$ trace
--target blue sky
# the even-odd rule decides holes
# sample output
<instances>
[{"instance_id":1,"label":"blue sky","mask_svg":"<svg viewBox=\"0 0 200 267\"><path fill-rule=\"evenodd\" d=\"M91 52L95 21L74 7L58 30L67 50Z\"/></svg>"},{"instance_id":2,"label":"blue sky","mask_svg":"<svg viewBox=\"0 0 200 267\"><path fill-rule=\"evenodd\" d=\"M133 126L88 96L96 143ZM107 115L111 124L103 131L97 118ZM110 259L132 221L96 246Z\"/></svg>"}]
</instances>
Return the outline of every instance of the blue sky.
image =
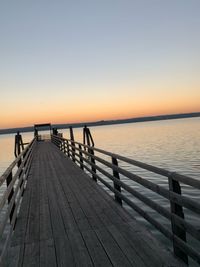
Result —
<instances>
[{"instance_id":1,"label":"blue sky","mask_svg":"<svg viewBox=\"0 0 200 267\"><path fill-rule=\"evenodd\" d=\"M37 121L44 120L46 114L48 118L58 122L103 119L114 117L129 117L163 112L167 113L174 112L180 112L196 110L200 101L200 74L200 55L199 51L200 43L200 1L172 0L163 1L159 0L121 1L117 0L81 1L42 1L22 1L1 1L0 6L0 84L1 94L0 107L9 109L5 116L0 117L0 127L6 126L31 124ZM166 110L160 108L159 102L166 106ZM88 103L88 110L85 111L83 103ZM177 100L170 105L169 98ZM145 98L145 109L141 102ZM54 105L54 115L50 110ZM107 114L99 111L107 109ZM17 106L26 105L21 109ZM24 120L21 117L26 113ZM40 118L41 112L44 116ZM33 116L34 111L38 110ZM19 121L16 116L21 118Z\"/></svg>"}]
</instances>

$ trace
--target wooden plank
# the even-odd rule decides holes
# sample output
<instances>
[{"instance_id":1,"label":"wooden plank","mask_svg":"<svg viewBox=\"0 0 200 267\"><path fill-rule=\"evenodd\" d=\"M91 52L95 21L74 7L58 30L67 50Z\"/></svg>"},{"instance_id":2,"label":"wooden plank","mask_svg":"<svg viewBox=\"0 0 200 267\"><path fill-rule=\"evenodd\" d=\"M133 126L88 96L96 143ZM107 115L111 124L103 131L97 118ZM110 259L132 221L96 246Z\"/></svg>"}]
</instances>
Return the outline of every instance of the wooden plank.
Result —
<instances>
[{"instance_id":1,"label":"wooden plank","mask_svg":"<svg viewBox=\"0 0 200 267\"><path fill-rule=\"evenodd\" d=\"M113 224L122 223L123 221L117 215L108 205L102 198L102 197L95 194L91 195L92 189L91 187L88 191L84 190L78 192L80 203L83 207L84 208L84 212L90 210L90 212L88 216L89 218L93 216L99 218L99 219L104 226L107 226ZM76 183L76 185L78 189L78 185ZM100 225L100 223L97 224Z\"/></svg>"},{"instance_id":2,"label":"wooden plank","mask_svg":"<svg viewBox=\"0 0 200 267\"><path fill-rule=\"evenodd\" d=\"M163 266L174 261L174 266L180 266L177 262L169 259L168 255L162 249L157 246L143 229L124 208L119 206L111 197L76 166L73 162L69 160L50 143L46 142L42 142L37 144L34 154L30 177L25 192L22 204L19 218L25 218L15 227L18 229L23 226L27 234L26 239L22 238L24 233L19 231L18 247L12 247L13 253L16 262L19 257L24 266L117 266ZM34 215L36 220L31 221ZM159 259L162 254L162 260Z\"/></svg>"},{"instance_id":3,"label":"wooden plank","mask_svg":"<svg viewBox=\"0 0 200 267\"><path fill-rule=\"evenodd\" d=\"M93 264L89 254L82 237L80 233L78 232L67 231L67 234L69 238L70 245L72 249L73 256L75 261L75 266L79 266L81 267L83 266L88 267L93 266Z\"/></svg>"},{"instance_id":4,"label":"wooden plank","mask_svg":"<svg viewBox=\"0 0 200 267\"><path fill-rule=\"evenodd\" d=\"M127 214L128 213L124 212L123 215L125 215L126 219L128 216L129 221L131 216L127 215ZM91 200L92 204L94 199L96 200L97 199L96 195L93 199L91 196L92 202ZM86 190L85 191L85 187L83 191L82 189L82 194L84 194ZM78 179L73 179L73 181L76 181ZM102 194L102 198L103 196L104 191ZM84 175L80 176L78 177L84 177L82 176ZM118 209L119 211L123 209ZM134 227L135 225L135 220L134 222ZM77 183L76 186L78 187ZM97 205L96 205L97 207L99 206ZM132 221L133 221L133 220L131 217ZM81 193L80 191L79 194ZM148 262L147 260L146 262ZM82 204L82 201L81 202Z\"/></svg>"},{"instance_id":5,"label":"wooden plank","mask_svg":"<svg viewBox=\"0 0 200 267\"><path fill-rule=\"evenodd\" d=\"M120 248L112 237L106 229L99 229L95 231L100 241L106 252L109 257L110 260L114 266L119 266L128 267L132 266L131 262L129 261Z\"/></svg>"},{"instance_id":6,"label":"wooden plank","mask_svg":"<svg viewBox=\"0 0 200 267\"><path fill-rule=\"evenodd\" d=\"M40 177L43 178L39 180L39 184L40 188L39 187L40 193L40 240L51 239L53 235L52 231L52 227L50 217L50 211L48 198L47 187L47 177L45 161L45 157L43 156L42 160L43 164L43 168L41 168L41 172Z\"/></svg>"},{"instance_id":7,"label":"wooden plank","mask_svg":"<svg viewBox=\"0 0 200 267\"><path fill-rule=\"evenodd\" d=\"M91 234L89 235L89 236L84 233L87 233L89 231L83 231L89 228L90 230L90 226L87 219L85 215L85 209L83 213L83 211L78 202L78 200L77 202L74 195L74 201L70 203L70 206L74 215L74 217L79 228L79 229L82 233L84 241L87 244L85 245L89 245L90 249L96 251L96 252L93 256L93 253L90 253L91 258L96 262L96 265L94 266L106 266L102 264L106 262L109 263L109 259L108 261L107 256L105 253L102 249L101 245L94 232L93 233L93 240ZM104 252L104 255L106 258L102 257L102 259L94 256L97 254L97 253L96 249L99 248L99 253L101 254ZM67 188L69 189L68 184L66 184L66 180L62 180L64 181L61 181L63 190L64 189ZM71 187L71 182L70 184L70 189ZM62 174L61 176L58 177L62 177ZM93 232L91 231L90 231L91 233ZM90 239L89 237L90 236L91 236ZM96 242L94 242L95 239ZM64 182L64 187L63 185ZM96 240L95 238L96 236Z\"/></svg>"},{"instance_id":8,"label":"wooden plank","mask_svg":"<svg viewBox=\"0 0 200 267\"><path fill-rule=\"evenodd\" d=\"M66 178L63 183L63 181L61 181L63 189L68 188L70 187L74 194L74 200L70 205L71 208L78 226L81 231L84 230L88 230L92 227L89 222L89 218L88 218L87 213L89 213L89 217L93 217L91 216L96 217L96 212L94 211L95 210L90 208L92 207L86 204L88 204L83 197L83 193L86 191L84 189L81 185L81 189L79 189L80 184L74 184L74 180L76 179L70 179L70 186L69 183L65 183L68 181L67 180ZM101 225L100 220L98 222L98 226ZM63 166L59 166L60 171L62 167ZM96 209L99 207L95 207ZM96 220L97 222L97 217ZM107 222L108 224L108 219ZM83 211L84 209L84 213Z\"/></svg>"},{"instance_id":9,"label":"wooden plank","mask_svg":"<svg viewBox=\"0 0 200 267\"><path fill-rule=\"evenodd\" d=\"M43 197L45 193L45 186L43 185L41 185L40 190L41 188L40 197L40 217L39 224L40 234L39 239L42 240L48 239L52 238L52 229L50 217L49 205L47 201L47 204L46 202L43 198Z\"/></svg>"},{"instance_id":10,"label":"wooden plank","mask_svg":"<svg viewBox=\"0 0 200 267\"><path fill-rule=\"evenodd\" d=\"M73 213L69 204L66 196L63 190L62 186L59 182L59 178L57 179L52 180L54 191L55 196L56 194L56 200L58 204L57 205L58 207L66 230L76 230L78 229L77 224L74 217ZM55 173L55 169L52 167L53 163L49 169L49 170L54 176L59 175Z\"/></svg>"},{"instance_id":11,"label":"wooden plank","mask_svg":"<svg viewBox=\"0 0 200 267\"><path fill-rule=\"evenodd\" d=\"M79 198L79 199L84 195L90 194L90 202L97 202L97 199L99 199L98 203L95 204L95 212L99 212L99 214L103 214L104 220L107 214L108 216L109 214L110 219L112 222L113 223L119 223L123 222L120 218L118 214L108 207L108 204L102 198L102 197L99 198L97 194L96 196L96 190L95 192L92 187L83 187L84 185L78 181L74 187L73 187L74 189L72 190L76 190L76 194L78 194ZM78 180L80 176L80 175L75 174L77 175L77 179L71 179L70 185L73 186L73 183L75 183L75 180ZM83 205L83 201L81 199L80 204ZM70 173L72 171L68 169L68 173ZM60 164L59 168L62 169L62 167ZM109 222L109 218L106 222L107 223ZM94 193L92 195L91 191L92 192L94 191ZM113 200L110 201L114 202ZM104 204L101 203L103 202ZM77 171L78 173L78 170ZM74 176L74 173L73 174ZM72 177L72 174L71 175ZM91 181L90 182L91 184Z\"/></svg>"},{"instance_id":12,"label":"wooden plank","mask_svg":"<svg viewBox=\"0 0 200 267\"><path fill-rule=\"evenodd\" d=\"M86 231L82 232L83 238L86 245L88 249L93 262L95 266L100 266L105 267L112 266L112 265L104 249L96 235L96 234L94 231L90 230L91 231Z\"/></svg>"},{"instance_id":13,"label":"wooden plank","mask_svg":"<svg viewBox=\"0 0 200 267\"><path fill-rule=\"evenodd\" d=\"M38 266L43 267L52 267L57 266L56 256L55 251L54 240L52 239L47 239L49 240L44 240L40 241L40 265Z\"/></svg>"},{"instance_id":14,"label":"wooden plank","mask_svg":"<svg viewBox=\"0 0 200 267\"><path fill-rule=\"evenodd\" d=\"M31 180L28 184L23 196L23 200L21 206L19 215L17 219L17 223L15 228L11 242L11 246L19 245L23 243L25 239L26 231L28 220L29 211L30 207L30 203L32 191L32 186Z\"/></svg>"},{"instance_id":15,"label":"wooden plank","mask_svg":"<svg viewBox=\"0 0 200 267\"><path fill-rule=\"evenodd\" d=\"M7 253L7 256L6 254L4 260L2 264L4 264L1 266L5 267L3 266L10 267L17 267L22 266L23 262L24 246L25 245L18 245L20 246L16 246L10 247Z\"/></svg>"},{"instance_id":16,"label":"wooden plank","mask_svg":"<svg viewBox=\"0 0 200 267\"><path fill-rule=\"evenodd\" d=\"M135 228L135 224L127 223L129 224L119 225L118 224L118 228L123 237L126 239L130 246L134 248L134 249L142 258L145 263L149 263L149 266L162 266L168 261L172 263L173 259L172 254L168 254L164 251L162 246L158 246L157 243L153 237L150 238L150 233L142 227L138 230L140 228ZM168 255L171 259L169 260Z\"/></svg>"},{"instance_id":17,"label":"wooden plank","mask_svg":"<svg viewBox=\"0 0 200 267\"><path fill-rule=\"evenodd\" d=\"M39 242L35 242L33 243L25 244L24 256L23 265L25 267L29 266L34 267L32 266L38 267L40 263L40 246Z\"/></svg>"},{"instance_id":18,"label":"wooden plank","mask_svg":"<svg viewBox=\"0 0 200 267\"><path fill-rule=\"evenodd\" d=\"M27 226L26 231L26 242L30 243L35 241L39 241L39 232L40 234L39 227L39 184L39 160L37 157L36 161L35 170L35 175L33 176L32 177L34 185L32 187L32 191L30 203L30 208Z\"/></svg>"},{"instance_id":19,"label":"wooden plank","mask_svg":"<svg viewBox=\"0 0 200 267\"><path fill-rule=\"evenodd\" d=\"M58 237L63 235L67 232L65 232L65 227L63 221L62 216L59 209L57 202L57 199L55 195L53 186L51 182L49 180L48 186L47 184L48 198L50 210L50 218L52 227L53 235L54 237Z\"/></svg>"},{"instance_id":20,"label":"wooden plank","mask_svg":"<svg viewBox=\"0 0 200 267\"><path fill-rule=\"evenodd\" d=\"M115 226L109 226L108 228L109 232L110 232L117 243L118 245L129 260L133 266L149 266L149 263L144 264L146 263L143 260L143 256L142 258L141 254L137 254L139 253L134 249L134 245L136 244L132 244L132 247L130 244L124 237L121 233L121 231Z\"/></svg>"},{"instance_id":21,"label":"wooden plank","mask_svg":"<svg viewBox=\"0 0 200 267\"><path fill-rule=\"evenodd\" d=\"M85 214L82 209L77 197L75 193L71 190L71 200L73 197L73 201L71 202L69 202L69 207L71 211L71 215L72 213L74 217L74 223L75 221L80 231L85 230L91 229L91 227ZM61 168L59 168L59 174L60 174L58 179L60 182L60 184L57 189L58 191L60 186L60 191L58 192L65 191L62 193L64 193L67 188L67 190L71 189L71 182L69 186L68 180L63 174L61 170ZM63 201L61 201L60 205L63 205L64 202L66 202L66 198L68 198L68 195L66 191ZM62 209L63 216L64 215L66 214L65 209ZM62 195L64 194L58 194L60 195L58 196ZM61 178L64 177L65 179Z\"/></svg>"},{"instance_id":22,"label":"wooden plank","mask_svg":"<svg viewBox=\"0 0 200 267\"><path fill-rule=\"evenodd\" d=\"M58 237L54 239L55 241L56 257L57 259L57 265L60 267L73 266L71 267L75 266L74 255L73 257L72 249L70 245L69 239L67 235L67 234L61 237Z\"/></svg>"},{"instance_id":23,"label":"wooden plank","mask_svg":"<svg viewBox=\"0 0 200 267\"><path fill-rule=\"evenodd\" d=\"M131 247L127 241L121 236L120 235L120 240L123 253L124 253L129 256L129 259L132 264L140 264L142 266L144 266L144 264L137 254L135 251L135 254L136 256L133 258L131 255L135 255L131 252L133 252L133 248L131 248ZM81 192L77 190L78 186L78 184L76 184L76 191L79 195L79 198L82 205L84 201L84 198L80 197ZM136 258L137 258L137 262L138 263L134 262L134 258ZM85 190L82 190L82 194L85 193ZM106 223L108 222L104 221L106 225ZM118 237L118 242L119 240L119 236ZM72 180L75 181L75 179ZM116 223L116 221L113 222ZM115 236L116 238L116 233ZM117 233L119 234L119 232ZM96 197L95 198L96 200Z\"/></svg>"},{"instance_id":24,"label":"wooden plank","mask_svg":"<svg viewBox=\"0 0 200 267\"><path fill-rule=\"evenodd\" d=\"M116 205L115 204L112 198L107 194L105 194L105 192L100 186L95 184L96 183L91 183L91 179L84 173L80 170L76 170L76 174L77 178L72 180L75 182L76 182L77 187L81 187L83 194L85 190L89 191L86 193L90 194L91 199L99 199L99 202L100 203L102 203L102 201L105 203L107 208L108 208L108 202L111 207L110 207L112 211L115 211L115 216L116 218L121 217L125 223L128 220L133 220L133 217L129 214L123 209L122 209ZM69 175L73 176L74 174L74 166L70 165L70 169L69 167L65 167L65 172L66 170L66 168L69 174ZM61 158L61 156L60 155L60 160L67 161L67 160L70 162L67 158ZM99 198L98 197L99 194L102 196ZM100 205L97 205L97 209L99 206ZM114 213L113 215L112 213L112 219L113 217Z\"/></svg>"},{"instance_id":25,"label":"wooden plank","mask_svg":"<svg viewBox=\"0 0 200 267\"><path fill-rule=\"evenodd\" d=\"M84 192L84 191L83 190L83 192Z\"/></svg>"}]
</instances>

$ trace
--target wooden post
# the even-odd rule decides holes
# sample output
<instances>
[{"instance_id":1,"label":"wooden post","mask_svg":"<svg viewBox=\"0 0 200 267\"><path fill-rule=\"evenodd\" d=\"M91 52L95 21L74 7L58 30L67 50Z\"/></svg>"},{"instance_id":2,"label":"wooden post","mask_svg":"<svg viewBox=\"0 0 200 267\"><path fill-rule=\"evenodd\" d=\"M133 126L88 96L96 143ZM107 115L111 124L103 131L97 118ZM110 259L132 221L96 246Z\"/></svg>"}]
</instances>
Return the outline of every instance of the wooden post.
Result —
<instances>
[{"instance_id":1,"label":"wooden post","mask_svg":"<svg viewBox=\"0 0 200 267\"><path fill-rule=\"evenodd\" d=\"M64 151L63 151L66 156L66 140L63 141L64 145Z\"/></svg>"},{"instance_id":2,"label":"wooden post","mask_svg":"<svg viewBox=\"0 0 200 267\"><path fill-rule=\"evenodd\" d=\"M79 155L80 163L80 167L83 171L84 169L83 163L82 152L82 147L79 143Z\"/></svg>"},{"instance_id":3,"label":"wooden post","mask_svg":"<svg viewBox=\"0 0 200 267\"><path fill-rule=\"evenodd\" d=\"M83 129L83 142L84 146L86 143L88 147L89 145L88 151L89 155L90 153L91 155L90 159L91 163L95 165L95 160L93 156L94 156L94 151L92 147L94 146L94 142L92 136L90 132L90 129L85 125ZM95 166L91 166L91 169L93 173L97 173L96 172L96 170ZM97 179L95 175L93 174L92 177L94 181L97 181Z\"/></svg>"},{"instance_id":4,"label":"wooden post","mask_svg":"<svg viewBox=\"0 0 200 267\"><path fill-rule=\"evenodd\" d=\"M24 149L24 144L22 138L22 137L19 132L19 130L15 136L15 148L14 153L16 157L18 157ZM19 168L22 162L25 157L27 152L22 156L21 156L17 164L18 168ZM23 167L19 174L19 180L20 178L20 177L23 171ZM20 189L21 188L23 181L23 179L20 185Z\"/></svg>"},{"instance_id":5,"label":"wooden post","mask_svg":"<svg viewBox=\"0 0 200 267\"><path fill-rule=\"evenodd\" d=\"M91 156L90 159L91 163L95 165L95 159L93 158L94 154L94 151L92 147L90 147L88 152L92 155ZM92 172L96 173L96 169L95 166L91 166L91 168ZM92 173L92 177L94 181L97 181L97 179L95 175L93 174Z\"/></svg>"},{"instance_id":6,"label":"wooden post","mask_svg":"<svg viewBox=\"0 0 200 267\"><path fill-rule=\"evenodd\" d=\"M67 142L67 154L69 158L70 156L69 144L68 140L66 140Z\"/></svg>"},{"instance_id":7,"label":"wooden post","mask_svg":"<svg viewBox=\"0 0 200 267\"><path fill-rule=\"evenodd\" d=\"M186 239L186 234L185 230L179 227L174 221L174 220L172 216L171 221L172 231L174 235L175 235L181 239L185 242L187 242ZM180 195L181 195L181 188L179 182L173 179L173 173L170 173L169 177L168 175L169 186L169 190ZM187 264L188 264L188 257L186 253L182 250L179 247L175 240L173 240L173 242L174 254L182 260ZM170 202L171 210L172 213L184 219L184 214L183 209L181 205L175 203L171 200Z\"/></svg>"},{"instance_id":8,"label":"wooden post","mask_svg":"<svg viewBox=\"0 0 200 267\"><path fill-rule=\"evenodd\" d=\"M12 180L12 172L10 172L10 173L6 180L7 186L8 187ZM8 199L8 205L11 201L12 197L14 193L14 190L13 187L9 195L7 201ZM15 204L14 202L12 209L10 213L10 223L12 220L13 215L15 208Z\"/></svg>"},{"instance_id":9,"label":"wooden post","mask_svg":"<svg viewBox=\"0 0 200 267\"><path fill-rule=\"evenodd\" d=\"M121 193L121 186L119 185L115 182L113 182L114 186L114 190L115 189ZM113 169L113 176L119 180L120 180L119 172ZM122 204L122 199L118 196L115 194L115 199L121 206ZM114 157L112 157L112 164L116 166L118 166L118 162L116 158Z\"/></svg>"},{"instance_id":10,"label":"wooden post","mask_svg":"<svg viewBox=\"0 0 200 267\"><path fill-rule=\"evenodd\" d=\"M15 136L15 149L14 151L15 157L18 157L23 150L24 150L24 146L23 142L22 137L19 132L19 130ZM20 166L21 162L20 160L18 163L18 167Z\"/></svg>"},{"instance_id":11,"label":"wooden post","mask_svg":"<svg viewBox=\"0 0 200 267\"><path fill-rule=\"evenodd\" d=\"M61 141L61 150L64 154L64 141Z\"/></svg>"},{"instance_id":12,"label":"wooden post","mask_svg":"<svg viewBox=\"0 0 200 267\"><path fill-rule=\"evenodd\" d=\"M85 125L83 129L83 144L87 144L88 146L92 146L90 145L94 146L94 142L89 128Z\"/></svg>"},{"instance_id":13,"label":"wooden post","mask_svg":"<svg viewBox=\"0 0 200 267\"><path fill-rule=\"evenodd\" d=\"M70 133L71 145L73 146L72 149L72 159L75 163L75 149L74 136L73 129L70 125L69 130L70 128Z\"/></svg>"}]
</instances>

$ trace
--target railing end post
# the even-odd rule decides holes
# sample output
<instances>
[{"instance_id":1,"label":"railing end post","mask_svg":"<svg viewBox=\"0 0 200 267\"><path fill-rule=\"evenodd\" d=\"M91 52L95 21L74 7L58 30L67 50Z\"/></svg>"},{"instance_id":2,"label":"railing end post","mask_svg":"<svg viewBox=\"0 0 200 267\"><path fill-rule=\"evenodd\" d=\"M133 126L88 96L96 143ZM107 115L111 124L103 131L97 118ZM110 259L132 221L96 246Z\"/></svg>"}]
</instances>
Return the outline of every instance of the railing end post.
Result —
<instances>
[{"instance_id":1,"label":"railing end post","mask_svg":"<svg viewBox=\"0 0 200 267\"><path fill-rule=\"evenodd\" d=\"M114 186L114 189L120 192L121 194L121 186L115 182L113 182ZM119 172L113 169L113 175L116 179L120 180ZM118 202L121 206L122 204L122 199L116 194L115 193L115 198L116 202ZM118 163L117 159L118 158L112 157L112 164L117 167L118 167Z\"/></svg>"},{"instance_id":2,"label":"railing end post","mask_svg":"<svg viewBox=\"0 0 200 267\"><path fill-rule=\"evenodd\" d=\"M172 216L171 219L171 223L173 235L177 236L179 238L185 242L187 242L186 237L186 231L182 228L177 225L174 220ZM173 172L170 172L168 176L169 188L169 190L177 194L181 195L181 188L180 183L173 178ZM188 256L179 246L174 238L173 239L173 244L174 254L188 265ZM170 202L171 212L171 213L176 215L183 219L184 219L184 215L183 208L181 205L176 203L171 200Z\"/></svg>"}]
</instances>

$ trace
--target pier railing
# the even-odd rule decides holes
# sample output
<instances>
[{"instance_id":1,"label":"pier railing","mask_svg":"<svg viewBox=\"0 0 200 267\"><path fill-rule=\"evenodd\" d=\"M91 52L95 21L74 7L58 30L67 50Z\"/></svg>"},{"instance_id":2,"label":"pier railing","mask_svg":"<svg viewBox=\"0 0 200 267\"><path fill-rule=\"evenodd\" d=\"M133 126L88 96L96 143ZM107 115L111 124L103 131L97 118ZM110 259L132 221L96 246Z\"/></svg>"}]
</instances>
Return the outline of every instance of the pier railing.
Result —
<instances>
[{"instance_id":1,"label":"pier railing","mask_svg":"<svg viewBox=\"0 0 200 267\"><path fill-rule=\"evenodd\" d=\"M0 199L0 247L1 245L0 254L0 263L1 265L1 260L4 254L9 243L12 232L15 226L16 221L21 201L25 187L28 174L31 165L31 161L33 153L33 149L36 142L36 138L34 138L14 161L13 161L0 178L0 186L2 191L2 195Z\"/></svg>"},{"instance_id":2,"label":"pier railing","mask_svg":"<svg viewBox=\"0 0 200 267\"><path fill-rule=\"evenodd\" d=\"M183 187L192 187L198 190L200 189L200 181L174 172L170 172L164 169L153 166L116 154L100 149L54 135L52 135L51 139L54 144L65 154L80 166L81 169L89 172L95 181L99 181L111 191L114 193L115 199L121 206L123 201L136 211L161 232L165 236L172 241L175 255L188 264L188 257L191 257L192 259L200 264L200 253L198 248L200 247L200 226L195 226L186 220L184 213L185 209L189 210L193 215L198 217L200 214L200 204L196 201L188 196L183 195L182 192ZM167 177L168 183L168 188L161 186L134 173L120 166L121 161L122 162L131 166L140 168L143 170L148 171L156 175ZM162 206L156 201L137 190L137 186L135 187L130 185L130 181L149 190L164 198L169 203L170 209ZM153 216L143 209L143 205L139 205L131 198L127 195L131 195L165 218L170 222L171 226L170 228L164 226L157 218L157 216ZM194 239L197 245L188 244L188 234ZM122 180L119 176L127 178Z\"/></svg>"}]
</instances>

